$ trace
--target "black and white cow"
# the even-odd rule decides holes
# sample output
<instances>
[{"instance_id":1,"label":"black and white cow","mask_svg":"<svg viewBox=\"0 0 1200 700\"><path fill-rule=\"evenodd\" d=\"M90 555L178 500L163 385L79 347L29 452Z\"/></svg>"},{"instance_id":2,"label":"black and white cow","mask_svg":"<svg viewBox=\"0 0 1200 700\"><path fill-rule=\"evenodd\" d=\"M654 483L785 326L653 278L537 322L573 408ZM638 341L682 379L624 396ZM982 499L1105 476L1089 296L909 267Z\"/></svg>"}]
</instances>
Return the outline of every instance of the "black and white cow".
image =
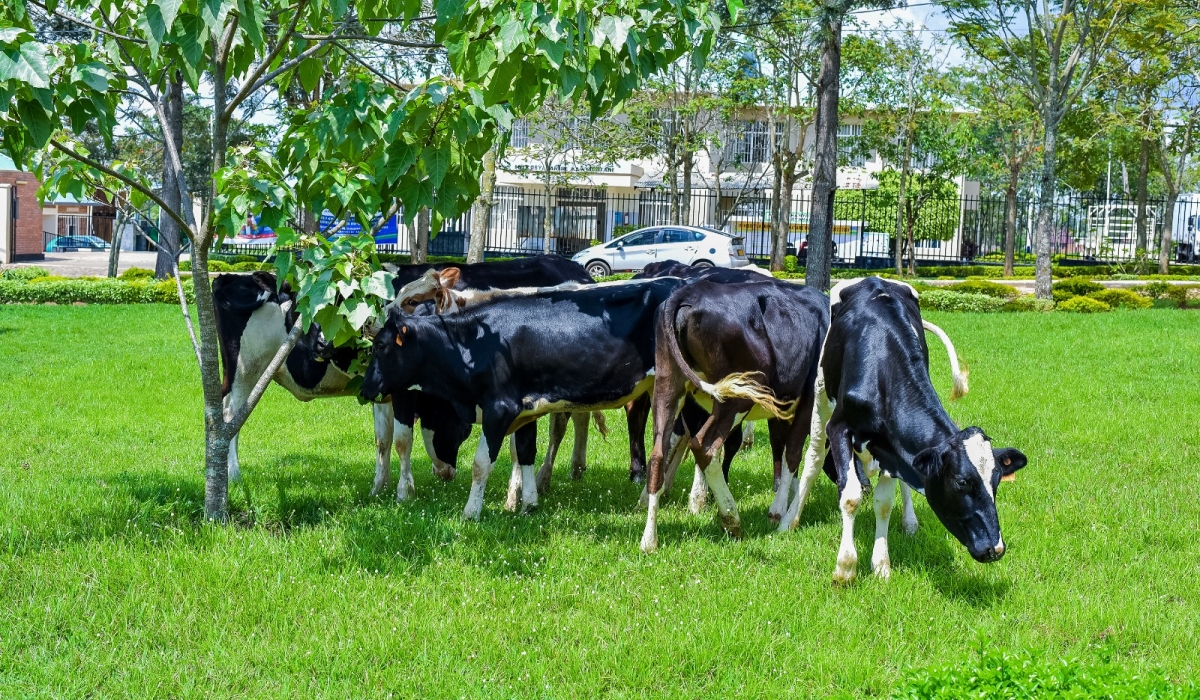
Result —
<instances>
[{"instance_id":1,"label":"black and white cow","mask_svg":"<svg viewBox=\"0 0 1200 700\"><path fill-rule=\"evenodd\" d=\"M610 286L583 287L577 290L541 292L525 296L500 297L483 304L462 309L459 313L432 317L413 316L394 304L381 331L376 335L361 395L374 400L417 387L448 400L463 419L481 418L483 432L475 458L471 492L463 517L476 520L482 511L484 490L504 437L545 414L587 412L620 407L650 390L654 381L654 316L662 302L683 282L677 279L661 279ZM517 454L511 486L520 472L522 505L535 508L538 496L531 459Z\"/></svg>"},{"instance_id":2,"label":"black and white cow","mask_svg":"<svg viewBox=\"0 0 1200 700\"><path fill-rule=\"evenodd\" d=\"M736 506L721 469L708 469L711 458L744 418L773 418L779 421L787 474L796 473L809 431L819 353L829 321L828 301L814 288L769 279L728 285L706 278L677 290L662 308L657 325L657 370L653 401L653 443L647 488L648 514L641 547L646 553L657 549L657 515L667 438L685 397L689 395L711 414L689 443L697 464L715 498L722 526L731 536L740 537L741 525ZM786 501L786 484L780 485Z\"/></svg>"},{"instance_id":3,"label":"black and white cow","mask_svg":"<svg viewBox=\"0 0 1200 700\"><path fill-rule=\"evenodd\" d=\"M844 528L834 578L840 584L855 579L858 559L853 540L854 519L872 475L879 474L873 495L877 526L871 565L876 576L887 579L891 567L887 544L888 526L898 482L925 495L935 515L978 562L996 562L1005 552L994 498L1000 480L1026 465L1026 457L1015 448L994 449L988 436L978 427L959 429L943 407L928 375L929 354L923 329L936 333L948 350L954 382L953 399L967 392L967 376L960 370L954 346L942 330L921 318L917 293L910 285L869 278L841 282L830 292L831 324L822 352L816 384L816 405L812 415L811 439L797 493L781 525L781 531L795 525L820 462L837 487ZM916 531L915 515L905 528Z\"/></svg>"},{"instance_id":4,"label":"black and white cow","mask_svg":"<svg viewBox=\"0 0 1200 700\"><path fill-rule=\"evenodd\" d=\"M295 298L286 284L279 290L273 273L257 272L247 275L235 274L219 275L212 281L221 355L224 368L223 387L226 416L240 407L296 322L295 314L283 309ZM396 397L395 410L392 402L373 405L377 455L373 494L380 492L390 480L390 454L393 444L401 461L401 476L397 486L397 498L402 501L412 495L411 452L415 418L421 418L423 437L436 473L444 479L453 477L458 447L470 432L470 421L464 425L438 398L411 393ZM273 379L300 400L352 395L356 394L348 369L354 357L354 350L334 348L323 336L315 323L297 344ZM550 286L566 282L591 283L591 279L579 264L554 256L544 260L538 258L458 266L454 278L458 288L473 284L488 289L500 287ZM434 266L423 265L397 267L396 289ZM228 467L231 480L240 478L236 435L231 443ZM576 445L576 452L586 448L583 443Z\"/></svg>"}]
</instances>

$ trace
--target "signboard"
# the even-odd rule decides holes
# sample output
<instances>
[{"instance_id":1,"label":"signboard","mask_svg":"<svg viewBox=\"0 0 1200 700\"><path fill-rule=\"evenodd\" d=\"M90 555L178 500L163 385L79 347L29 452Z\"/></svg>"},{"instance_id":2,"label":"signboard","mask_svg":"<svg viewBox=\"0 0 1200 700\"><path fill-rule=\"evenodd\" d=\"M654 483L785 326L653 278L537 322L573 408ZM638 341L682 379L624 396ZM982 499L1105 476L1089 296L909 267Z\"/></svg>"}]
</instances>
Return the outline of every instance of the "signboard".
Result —
<instances>
[{"instance_id":1,"label":"signboard","mask_svg":"<svg viewBox=\"0 0 1200 700\"><path fill-rule=\"evenodd\" d=\"M376 244L398 244L398 215L394 215L383 225L375 235ZM357 222L354 216L350 215L346 224L331 237L343 235L356 235L364 232L364 228L361 223ZM319 226L322 233L333 227L336 221L334 215L328 211L324 211L320 217ZM381 219L378 213L372 219L371 225L373 226Z\"/></svg>"}]
</instances>

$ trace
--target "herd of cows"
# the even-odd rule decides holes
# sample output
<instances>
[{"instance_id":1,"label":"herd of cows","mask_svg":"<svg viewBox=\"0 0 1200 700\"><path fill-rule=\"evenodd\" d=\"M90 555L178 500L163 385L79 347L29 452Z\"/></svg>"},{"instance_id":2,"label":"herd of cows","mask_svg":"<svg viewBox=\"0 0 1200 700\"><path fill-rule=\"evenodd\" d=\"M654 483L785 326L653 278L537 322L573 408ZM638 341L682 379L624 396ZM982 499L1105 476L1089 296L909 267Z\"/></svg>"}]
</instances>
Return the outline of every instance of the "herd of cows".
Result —
<instances>
[{"instance_id":1,"label":"herd of cows","mask_svg":"<svg viewBox=\"0 0 1200 700\"><path fill-rule=\"evenodd\" d=\"M918 528L910 491L922 493L939 520L978 562L996 561L1005 552L995 502L998 483L1026 464L1025 455L1013 448L997 449L979 427L959 429L944 409L930 381L925 329L935 334L948 350L956 398L968 390L950 338L920 315L917 292L907 284L874 278L842 281L826 296L810 287L779 281L756 270L689 267L672 261L654 264L630 281L597 283L577 264L556 255L470 265L408 265L396 269L396 299L374 328L370 362L362 378L347 374L356 350L330 346L315 324L299 341L273 379L301 400L359 393L373 402L377 457L373 494L389 485L392 448L400 458L397 499L412 497L411 452L417 423L437 477L454 479L460 447L481 424L464 518L480 518L487 482L505 437L511 435L512 468L506 508L533 509L546 489L568 422L574 422L573 478L583 476L590 421L605 431L602 410L624 408L629 429L630 479L646 482L642 497L648 516L641 546L647 553L658 547L656 521L659 504L687 452L696 460L690 506L698 512L711 489L723 529L740 537L740 518L728 485L729 464L742 443L748 421L767 419L777 493L768 513L783 532L794 527L819 469L836 484L843 528L834 577L841 584L853 580L858 566L852 528L866 491L871 491L877 524L871 567L879 577L889 577L888 525L898 485L902 495L904 530L911 535ZM290 289L268 272L220 276L213 283L223 366L226 411L237 411L296 323ZM536 473L536 420L548 414L551 436L542 466ZM239 478L236 437L229 456L230 478ZM651 451L646 458L645 429L652 422ZM709 466L724 447L721 468Z\"/></svg>"}]
</instances>

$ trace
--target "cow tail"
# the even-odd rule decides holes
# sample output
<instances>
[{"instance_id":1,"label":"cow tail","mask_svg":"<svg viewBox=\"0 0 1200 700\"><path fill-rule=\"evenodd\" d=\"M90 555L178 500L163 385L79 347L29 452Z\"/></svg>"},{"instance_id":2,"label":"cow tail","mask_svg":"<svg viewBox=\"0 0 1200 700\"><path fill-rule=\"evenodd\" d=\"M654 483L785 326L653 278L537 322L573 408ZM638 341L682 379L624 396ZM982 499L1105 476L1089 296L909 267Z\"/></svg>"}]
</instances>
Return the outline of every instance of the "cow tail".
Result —
<instances>
[{"instance_id":1,"label":"cow tail","mask_svg":"<svg viewBox=\"0 0 1200 700\"><path fill-rule=\"evenodd\" d=\"M666 332L666 341L673 360L687 380L718 402L731 398L737 398L749 400L781 420L791 420L796 410L797 402L788 402L777 399L771 389L760 383L757 378L766 376L761 372L743 372L731 374L714 383L705 382L693 370L683 357L678 342L675 319L681 304L674 294L666 303L662 311L662 323Z\"/></svg>"},{"instance_id":2,"label":"cow tail","mask_svg":"<svg viewBox=\"0 0 1200 700\"><path fill-rule=\"evenodd\" d=\"M936 325L922 318L922 324L925 329L935 334L944 345L948 353L953 380L953 388L951 394L951 400L956 400L966 395L969 391L968 380L968 369L965 365L960 368L958 357L952 342L946 333Z\"/></svg>"},{"instance_id":3,"label":"cow tail","mask_svg":"<svg viewBox=\"0 0 1200 700\"><path fill-rule=\"evenodd\" d=\"M602 411L595 411L591 414L596 427L603 439L607 439L609 433L604 414Z\"/></svg>"}]
</instances>

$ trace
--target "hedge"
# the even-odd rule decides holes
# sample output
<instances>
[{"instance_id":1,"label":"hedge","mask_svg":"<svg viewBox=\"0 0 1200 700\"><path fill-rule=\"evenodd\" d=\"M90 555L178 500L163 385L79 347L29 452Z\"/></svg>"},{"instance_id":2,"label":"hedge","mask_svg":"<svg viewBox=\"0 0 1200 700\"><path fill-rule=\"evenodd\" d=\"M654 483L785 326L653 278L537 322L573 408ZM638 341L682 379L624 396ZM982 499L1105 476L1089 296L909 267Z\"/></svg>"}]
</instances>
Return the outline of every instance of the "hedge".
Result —
<instances>
[{"instance_id":1,"label":"hedge","mask_svg":"<svg viewBox=\"0 0 1200 700\"><path fill-rule=\"evenodd\" d=\"M0 279L0 303L43 303L72 304L77 302L91 304L178 303L177 287L174 279L159 281L126 281L111 279L93 281L74 279L66 281L52 281L34 284L6 279ZM189 302L194 301L193 283L190 279L184 281L185 294Z\"/></svg>"},{"instance_id":2,"label":"hedge","mask_svg":"<svg viewBox=\"0 0 1200 700\"><path fill-rule=\"evenodd\" d=\"M1151 300L1147 297L1143 296L1132 290L1113 288L1089 293L1088 297L1102 302L1114 308L1119 307L1129 309L1147 309L1153 305Z\"/></svg>"},{"instance_id":3,"label":"hedge","mask_svg":"<svg viewBox=\"0 0 1200 700\"><path fill-rule=\"evenodd\" d=\"M935 290L920 293L920 303L921 309L956 312L970 312L983 313L1000 311L1007 303L1007 299L978 294L971 294L945 290Z\"/></svg>"},{"instance_id":4,"label":"hedge","mask_svg":"<svg viewBox=\"0 0 1200 700\"><path fill-rule=\"evenodd\" d=\"M1190 679L1173 681L1158 673L1138 674L1117 665L1086 663L1077 660L1045 661L1026 655L987 653L977 660L966 664L913 672L890 696L895 700L976 700L980 698L1002 698L1007 700L1200 700L1200 689Z\"/></svg>"},{"instance_id":5,"label":"hedge","mask_svg":"<svg viewBox=\"0 0 1200 700\"><path fill-rule=\"evenodd\" d=\"M1073 296L1056 304L1056 309L1060 311L1080 313L1099 313L1109 311L1112 307L1108 304L1098 300L1085 296Z\"/></svg>"}]
</instances>

